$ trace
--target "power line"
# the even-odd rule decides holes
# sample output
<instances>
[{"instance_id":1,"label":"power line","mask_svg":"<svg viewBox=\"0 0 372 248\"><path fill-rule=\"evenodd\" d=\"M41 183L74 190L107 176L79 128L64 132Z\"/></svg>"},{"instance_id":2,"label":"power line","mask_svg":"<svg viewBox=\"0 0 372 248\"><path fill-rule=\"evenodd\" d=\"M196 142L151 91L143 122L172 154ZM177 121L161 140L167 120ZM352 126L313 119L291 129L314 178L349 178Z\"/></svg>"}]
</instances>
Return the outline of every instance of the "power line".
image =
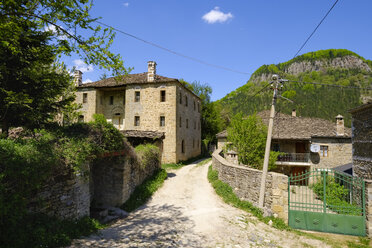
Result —
<instances>
[{"instance_id":1,"label":"power line","mask_svg":"<svg viewBox=\"0 0 372 248\"><path fill-rule=\"evenodd\" d=\"M297 52L292 59L296 57L307 43L316 31L326 18L338 2L340 0L336 0L332 6L328 11L326 14L319 23L309 36Z\"/></svg>"},{"instance_id":2,"label":"power line","mask_svg":"<svg viewBox=\"0 0 372 248\"><path fill-rule=\"evenodd\" d=\"M356 86L348 86L332 84L319 83L315 82L307 82L297 81L289 80L288 82L300 83L307 84L319 85L332 87L347 88L351 88L363 90L372 90L372 88L366 87L368 88L364 88Z\"/></svg>"},{"instance_id":3,"label":"power line","mask_svg":"<svg viewBox=\"0 0 372 248\"><path fill-rule=\"evenodd\" d=\"M172 50L165 47L159 45L150 41L148 41L139 37L126 32L113 27L107 24L103 23L99 21L95 21L98 23L102 25L110 28L118 32L147 44L163 50L165 51L184 58L187 59L212 67L240 74L248 75L251 73L236 70L226 67L206 62L197 58L192 57Z\"/></svg>"}]
</instances>

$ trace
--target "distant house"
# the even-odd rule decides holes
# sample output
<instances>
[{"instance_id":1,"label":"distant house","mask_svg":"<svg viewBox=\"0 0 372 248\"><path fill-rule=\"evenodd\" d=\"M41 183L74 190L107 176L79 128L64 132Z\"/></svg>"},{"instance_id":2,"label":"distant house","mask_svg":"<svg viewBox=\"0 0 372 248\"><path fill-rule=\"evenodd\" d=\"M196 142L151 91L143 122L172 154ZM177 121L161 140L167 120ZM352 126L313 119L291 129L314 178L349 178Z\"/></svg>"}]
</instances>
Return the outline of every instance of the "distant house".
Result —
<instances>
[{"instance_id":1,"label":"distant house","mask_svg":"<svg viewBox=\"0 0 372 248\"><path fill-rule=\"evenodd\" d=\"M161 76L156 74L156 63L151 60L148 64L148 71L144 73L132 74L126 76L122 79L116 81L113 77L90 83L82 84L82 74L79 70L75 74L75 82L77 87L76 102L82 105L79 121L91 121L93 114L101 114L127 137L130 142L135 145L142 142L152 142L155 140L162 145L162 163L173 163L199 155L201 151L201 127L200 123L201 109L201 103L200 98L182 84L176 79Z\"/></svg>"},{"instance_id":2,"label":"distant house","mask_svg":"<svg viewBox=\"0 0 372 248\"><path fill-rule=\"evenodd\" d=\"M352 155L353 169L354 175L368 179L372 179L372 102L360 106L349 111L352 115Z\"/></svg>"},{"instance_id":3,"label":"distant house","mask_svg":"<svg viewBox=\"0 0 372 248\"><path fill-rule=\"evenodd\" d=\"M301 117L296 116L296 112L294 110L292 115L277 113L274 119L274 126L273 130L271 150L278 151L285 153L279 157L277 163L277 171L287 175L304 172L304 171L316 168L326 168L331 169L351 162L352 153L351 136L351 129L345 127L342 115L337 116L335 122L317 118ZM270 111L262 111L256 115L262 119L264 124L268 125L269 119ZM223 145L227 140L227 132L222 132L217 135L219 147Z\"/></svg>"}]
</instances>

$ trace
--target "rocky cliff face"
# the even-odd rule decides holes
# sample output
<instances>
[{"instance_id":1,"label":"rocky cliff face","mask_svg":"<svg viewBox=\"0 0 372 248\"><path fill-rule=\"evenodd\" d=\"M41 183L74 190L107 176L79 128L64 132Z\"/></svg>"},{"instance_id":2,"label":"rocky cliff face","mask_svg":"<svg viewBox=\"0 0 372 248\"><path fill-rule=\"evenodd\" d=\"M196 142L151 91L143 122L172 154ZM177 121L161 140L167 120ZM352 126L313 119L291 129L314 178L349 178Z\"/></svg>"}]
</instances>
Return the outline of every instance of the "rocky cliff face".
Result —
<instances>
[{"instance_id":1,"label":"rocky cliff face","mask_svg":"<svg viewBox=\"0 0 372 248\"><path fill-rule=\"evenodd\" d=\"M304 72L315 71L324 71L330 68L353 69L358 69L363 70L368 72L372 72L372 70L367 63L360 58L350 55L329 59L325 59L315 60L311 61L307 60L292 63L287 66L285 66L283 70L285 74L297 75ZM267 81L271 80L272 73L266 73L252 77L250 81L257 82L263 81Z\"/></svg>"}]
</instances>

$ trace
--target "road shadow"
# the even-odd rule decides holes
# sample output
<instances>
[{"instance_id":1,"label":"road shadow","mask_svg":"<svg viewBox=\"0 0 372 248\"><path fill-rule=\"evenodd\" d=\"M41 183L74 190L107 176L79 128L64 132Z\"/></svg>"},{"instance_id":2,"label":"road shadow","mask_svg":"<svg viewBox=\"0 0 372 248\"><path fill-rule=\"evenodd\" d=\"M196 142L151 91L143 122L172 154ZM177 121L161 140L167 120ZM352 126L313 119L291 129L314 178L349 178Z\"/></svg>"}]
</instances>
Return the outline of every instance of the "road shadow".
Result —
<instances>
[{"instance_id":1,"label":"road shadow","mask_svg":"<svg viewBox=\"0 0 372 248\"><path fill-rule=\"evenodd\" d=\"M167 173L167 177L171 178L176 176L176 174L174 173Z\"/></svg>"},{"instance_id":2,"label":"road shadow","mask_svg":"<svg viewBox=\"0 0 372 248\"><path fill-rule=\"evenodd\" d=\"M203 247L202 237L192 231L195 224L192 220L183 215L184 209L166 204L165 205L143 206L131 214L126 218L115 223L111 226L101 231L97 234L89 237L74 241L72 247L147 247Z\"/></svg>"}]
</instances>

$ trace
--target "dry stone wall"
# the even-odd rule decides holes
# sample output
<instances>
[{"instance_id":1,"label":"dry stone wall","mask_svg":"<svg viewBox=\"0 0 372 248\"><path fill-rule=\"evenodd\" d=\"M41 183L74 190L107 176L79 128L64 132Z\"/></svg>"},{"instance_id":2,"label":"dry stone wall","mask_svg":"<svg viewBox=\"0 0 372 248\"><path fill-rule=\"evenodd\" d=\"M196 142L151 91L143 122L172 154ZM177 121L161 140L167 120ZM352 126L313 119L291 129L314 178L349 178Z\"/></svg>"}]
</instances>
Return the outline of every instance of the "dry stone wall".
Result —
<instances>
[{"instance_id":1,"label":"dry stone wall","mask_svg":"<svg viewBox=\"0 0 372 248\"><path fill-rule=\"evenodd\" d=\"M233 164L227 161L220 155L221 149L218 149L213 153L212 160L213 169L217 170L219 175L219 179L224 182L229 184L233 189L235 193L241 200L245 200L251 202L253 205L258 206L260 188L262 173L262 171L239 165ZM267 173L265 197L264 204L265 212L278 215L281 218L288 222L288 189L287 185L288 181L288 177L282 174L271 172Z\"/></svg>"}]
</instances>

